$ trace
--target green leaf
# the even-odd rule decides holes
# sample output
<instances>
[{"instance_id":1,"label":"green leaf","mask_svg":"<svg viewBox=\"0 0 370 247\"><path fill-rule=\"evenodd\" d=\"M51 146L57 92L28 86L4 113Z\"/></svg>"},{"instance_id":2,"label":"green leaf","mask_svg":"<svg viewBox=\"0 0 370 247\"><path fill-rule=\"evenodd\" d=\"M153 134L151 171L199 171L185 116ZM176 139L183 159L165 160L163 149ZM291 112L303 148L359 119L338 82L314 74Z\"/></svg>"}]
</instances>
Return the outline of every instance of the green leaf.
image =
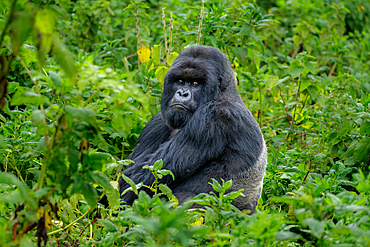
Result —
<instances>
[{"instance_id":1,"label":"green leaf","mask_svg":"<svg viewBox=\"0 0 370 247\"><path fill-rule=\"evenodd\" d=\"M41 110L36 110L34 111L33 111L31 116L32 120L32 121L35 125L39 125L42 124L45 117L45 116Z\"/></svg>"},{"instance_id":2,"label":"green leaf","mask_svg":"<svg viewBox=\"0 0 370 247\"><path fill-rule=\"evenodd\" d=\"M323 222L317 220L311 217L306 219L302 222L303 224L308 226L310 229L312 233L315 237L320 238L321 236L324 232L326 224Z\"/></svg>"},{"instance_id":3,"label":"green leaf","mask_svg":"<svg viewBox=\"0 0 370 247\"><path fill-rule=\"evenodd\" d=\"M161 47L160 45L154 45L151 52L151 56L153 60L153 61L155 64L159 64L160 63L160 59Z\"/></svg>"},{"instance_id":4,"label":"green leaf","mask_svg":"<svg viewBox=\"0 0 370 247\"><path fill-rule=\"evenodd\" d=\"M98 221L105 229L106 230L110 232L118 232L119 230L117 226L115 224L108 220L104 219L98 219Z\"/></svg>"},{"instance_id":5,"label":"green leaf","mask_svg":"<svg viewBox=\"0 0 370 247\"><path fill-rule=\"evenodd\" d=\"M213 188L216 192L222 193L223 191L222 187L216 179L212 178L211 177L212 183L209 183Z\"/></svg>"},{"instance_id":6,"label":"green leaf","mask_svg":"<svg viewBox=\"0 0 370 247\"><path fill-rule=\"evenodd\" d=\"M107 188L106 193L110 208L114 209L120 205L120 197L118 187L118 182L114 181L111 181L111 188ZM113 187L112 183L116 183L117 187L117 189L114 187Z\"/></svg>"},{"instance_id":7,"label":"green leaf","mask_svg":"<svg viewBox=\"0 0 370 247\"><path fill-rule=\"evenodd\" d=\"M288 231L281 231L275 234L277 235L275 236L276 240L277 241L281 241L290 240L299 239L301 236L298 234Z\"/></svg>"},{"instance_id":8,"label":"green leaf","mask_svg":"<svg viewBox=\"0 0 370 247\"><path fill-rule=\"evenodd\" d=\"M58 87L62 86L62 82L60 76L56 73L52 71L49 71L49 76L51 79L53 83L56 87Z\"/></svg>"},{"instance_id":9,"label":"green leaf","mask_svg":"<svg viewBox=\"0 0 370 247\"><path fill-rule=\"evenodd\" d=\"M17 201L25 201L29 203L33 209L37 209L37 204L30 195L31 193L30 189L28 188L26 184L20 181L15 175L3 172L0 172L0 184L4 184L13 185L17 186L18 190L19 190L20 194L12 194L8 195L4 194L0 194L0 202L5 202L10 199L13 199L9 197L15 196L19 199L14 200Z\"/></svg>"},{"instance_id":10,"label":"green leaf","mask_svg":"<svg viewBox=\"0 0 370 247\"><path fill-rule=\"evenodd\" d=\"M368 120L366 120L362 122L360 129L360 133L361 135L370 134L370 121Z\"/></svg>"},{"instance_id":11,"label":"green leaf","mask_svg":"<svg viewBox=\"0 0 370 247\"><path fill-rule=\"evenodd\" d=\"M8 94L14 94L12 93L16 92L17 88L19 87L19 83L13 82L8 82L7 90Z\"/></svg>"},{"instance_id":12,"label":"green leaf","mask_svg":"<svg viewBox=\"0 0 370 247\"><path fill-rule=\"evenodd\" d=\"M233 200L240 196L246 196L242 193L243 189L237 191L233 191L227 194L226 196L232 200Z\"/></svg>"},{"instance_id":13,"label":"green leaf","mask_svg":"<svg viewBox=\"0 0 370 247\"><path fill-rule=\"evenodd\" d=\"M123 28L126 29L130 24L134 23L134 18L132 17L128 17L130 18L126 18L125 22L124 20Z\"/></svg>"},{"instance_id":14,"label":"green leaf","mask_svg":"<svg viewBox=\"0 0 370 247\"><path fill-rule=\"evenodd\" d=\"M303 78L302 78L300 90L303 91L308 88L311 84L311 81L307 79Z\"/></svg>"},{"instance_id":15,"label":"green leaf","mask_svg":"<svg viewBox=\"0 0 370 247\"><path fill-rule=\"evenodd\" d=\"M159 82L163 85L165 76L169 69L168 67L163 66L159 66L155 72L155 76Z\"/></svg>"},{"instance_id":16,"label":"green leaf","mask_svg":"<svg viewBox=\"0 0 370 247\"><path fill-rule=\"evenodd\" d=\"M39 94L32 92L27 91L27 89L23 87L18 87L17 91L13 96L11 100L11 104L12 106L17 105L21 105L30 104L36 106L40 106L40 105L45 103L46 102L45 97Z\"/></svg>"},{"instance_id":17,"label":"green leaf","mask_svg":"<svg viewBox=\"0 0 370 247\"><path fill-rule=\"evenodd\" d=\"M54 35L53 42L54 43L53 50L56 59L59 64L63 69L65 73L68 77L72 78L76 76L77 70L74 64L71 53L69 52L62 42L58 39L57 35Z\"/></svg>"},{"instance_id":18,"label":"green leaf","mask_svg":"<svg viewBox=\"0 0 370 247\"><path fill-rule=\"evenodd\" d=\"M311 97L316 100L319 95L317 87L315 86L309 85L311 86L307 86L309 87L307 88Z\"/></svg>"},{"instance_id":19,"label":"green leaf","mask_svg":"<svg viewBox=\"0 0 370 247\"><path fill-rule=\"evenodd\" d=\"M169 175L171 175L173 180L175 180L174 173L173 175L172 171L164 169L160 171L160 174L164 176Z\"/></svg>"},{"instance_id":20,"label":"green leaf","mask_svg":"<svg viewBox=\"0 0 370 247\"><path fill-rule=\"evenodd\" d=\"M177 204L179 203L177 198L173 195L172 190L165 184L159 184L159 189L170 201L175 202L175 205L179 205Z\"/></svg>"},{"instance_id":21,"label":"green leaf","mask_svg":"<svg viewBox=\"0 0 370 247\"><path fill-rule=\"evenodd\" d=\"M353 157L354 161L361 161L369 157L370 151L370 137L366 137L368 136L364 137L363 137L361 141L356 145Z\"/></svg>"},{"instance_id":22,"label":"green leaf","mask_svg":"<svg viewBox=\"0 0 370 247\"><path fill-rule=\"evenodd\" d=\"M138 195L138 191L136 185L133 181L134 180L132 180L128 177L123 174L121 175L125 182L129 184L131 187L133 191L136 195ZM123 192L122 194L124 194Z\"/></svg>"},{"instance_id":23,"label":"green leaf","mask_svg":"<svg viewBox=\"0 0 370 247\"><path fill-rule=\"evenodd\" d=\"M169 66L172 66L173 63L176 58L179 54L177 52L174 52L170 53L168 58L167 63Z\"/></svg>"},{"instance_id":24,"label":"green leaf","mask_svg":"<svg viewBox=\"0 0 370 247\"><path fill-rule=\"evenodd\" d=\"M260 46L262 54L263 52L264 54L264 45L262 41L255 35L253 34L248 35L255 41L256 41L259 46Z\"/></svg>"},{"instance_id":25,"label":"green leaf","mask_svg":"<svg viewBox=\"0 0 370 247\"><path fill-rule=\"evenodd\" d=\"M241 29L240 31L240 35L243 36L245 36L251 34L253 30L252 29L248 24L244 24Z\"/></svg>"},{"instance_id":26,"label":"green leaf","mask_svg":"<svg viewBox=\"0 0 370 247\"><path fill-rule=\"evenodd\" d=\"M21 47L28 37L33 26L33 12L29 11L23 11L13 15L13 20L12 20L10 29L12 34L11 39L13 54L18 55Z\"/></svg>"},{"instance_id":27,"label":"green leaf","mask_svg":"<svg viewBox=\"0 0 370 247\"><path fill-rule=\"evenodd\" d=\"M305 60L307 61L304 62L304 66L313 74L317 73L316 72L315 65L314 66L313 62Z\"/></svg>"},{"instance_id":28,"label":"green leaf","mask_svg":"<svg viewBox=\"0 0 370 247\"><path fill-rule=\"evenodd\" d=\"M112 187L108 178L106 175L98 172L89 172L88 175L90 178L91 182L101 185L103 188L107 189L111 189Z\"/></svg>"},{"instance_id":29,"label":"green leaf","mask_svg":"<svg viewBox=\"0 0 370 247\"><path fill-rule=\"evenodd\" d=\"M234 53L238 59L240 63L244 65L246 64L246 60L248 56L248 49L244 47L237 47L234 49Z\"/></svg>"},{"instance_id":30,"label":"green leaf","mask_svg":"<svg viewBox=\"0 0 370 247\"><path fill-rule=\"evenodd\" d=\"M158 160L154 163L153 168L154 171L158 171L162 169L163 165L163 163L162 159L160 160Z\"/></svg>"},{"instance_id":31,"label":"green leaf","mask_svg":"<svg viewBox=\"0 0 370 247\"><path fill-rule=\"evenodd\" d=\"M0 135L0 148L4 148L5 147L5 143L3 139L3 137L4 136Z\"/></svg>"},{"instance_id":32,"label":"green leaf","mask_svg":"<svg viewBox=\"0 0 370 247\"><path fill-rule=\"evenodd\" d=\"M304 68L299 61L295 60L293 60L293 61L290 65L290 73L293 79L297 77L303 73L304 72Z\"/></svg>"},{"instance_id":33,"label":"green leaf","mask_svg":"<svg viewBox=\"0 0 370 247\"><path fill-rule=\"evenodd\" d=\"M93 186L92 184L88 183L84 183L82 187L82 193L84 196L88 204L92 207L93 207L97 204L98 194L96 190Z\"/></svg>"},{"instance_id":34,"label":"green leaf","mask_svg":"<svg viewBox=\"0 0 370 247\"><path fill-rule=\"evenodd\" d=\"M89 166L94 170L101 170L103 166L104 165L109 163L112 162L112 157L110 154L106 153L96 152L97 153L93 153L86 155L86 153L83 157L83 165L85 166ZM108 182L109 184L109 181Z\"/></svg>"},{"instance_id":35,"label":"green leaf","mask_svg":"<svg viewBox=\"0 0 370 247\"><path fill-rule=\"evenodd\" d=\"M90 123L94 123L95 121L95 112L92 110L87 108L79 107L74 107L70 105L68 105L65 107L66 113L67 113L73 117L78 119L86 121Z\"/></svg>"},{"instance_id":36,"label":"green leaf","mask_svg":"<svg viewBox=\"0 0 370 247\"><path fill-rule=\"evenodd\" d=\"M248 56L245 61L246 65L246 70L250 72L253 76L254 75L258 72L258 68L257 65L252 57Z\"/></svg>"},{"instance_id":37,"label":"green leaf","mask_svg":"<svg viewBox=\"0 0 370 247\"><path fill-rule=\"evenodd\" d=\"M225 182L222 180L223 184L223 188L226 190L231 188L232 186L232 180L229 180Z\"/></svg>"}]
</instances>

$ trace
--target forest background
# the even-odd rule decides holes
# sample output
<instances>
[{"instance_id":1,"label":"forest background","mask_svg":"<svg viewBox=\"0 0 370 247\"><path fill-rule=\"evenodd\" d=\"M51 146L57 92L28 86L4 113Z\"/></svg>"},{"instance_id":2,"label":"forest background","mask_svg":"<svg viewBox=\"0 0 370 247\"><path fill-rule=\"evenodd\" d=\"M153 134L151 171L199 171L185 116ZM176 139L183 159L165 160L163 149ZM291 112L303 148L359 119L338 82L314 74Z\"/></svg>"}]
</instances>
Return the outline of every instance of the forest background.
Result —
<instances>
[{"instance_id":1,"label":"forest background","mask_svg":"<svg viewBox=\"0 0 370 247\"><path fill-rule=\"evenodd\" d=\"M370 2L358 0L328 0L208 1L204 2L180 0L131 2L114 0L66 0L54 1L0 0L0 229L0 246L144 246L370 246L370 58ZM188 46L196 43L217 47L227 55L236 73L237 86L242 98L261 126L268 148L268 165L257 212L252 215L237 210L229 203L240 193L224 194L233 182L212 183L215 193L199 196L196 200L206 209L189 209L190 202L180 206L166 185L152 185L156 195L152 198L141 192L133 206L119 211L119 195L116 182L124 169L130 162L126 159L133 149L141 131L150 118L158 112L164 76L176 56ZM149 168L158 179L164 175L160 161ZM131 184L135 194L141 185ZM169 197L167 201L159 200L164 196Z\"/></svg>"}]
</instances>

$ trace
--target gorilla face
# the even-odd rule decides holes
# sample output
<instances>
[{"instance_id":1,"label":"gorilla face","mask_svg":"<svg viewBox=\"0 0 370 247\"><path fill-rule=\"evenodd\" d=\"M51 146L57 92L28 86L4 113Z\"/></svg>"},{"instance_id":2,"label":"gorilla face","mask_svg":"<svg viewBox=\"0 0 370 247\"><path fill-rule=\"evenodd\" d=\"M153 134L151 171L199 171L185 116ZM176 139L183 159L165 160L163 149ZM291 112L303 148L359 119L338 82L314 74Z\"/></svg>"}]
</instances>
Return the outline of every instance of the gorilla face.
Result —
<instances>
[{"instance_id":1,"label":"gorilla face","mask_svg":"<svg viewBox=\"0 0 370 247\"><path fill-rule=\"evenodd\" d=\"M224 59L217 59L218 53L214 54L212 53L213 49L204 50L201 56L196 48L189 48L189 49L181 53L176 59L165 77L164 88L161 101L161 109L162 115L165 120L167 125L173 129L180 129L185 125L199 107L218 98L219 94L228 86L222 85L223 78L222 71L210 61L214 61L219 63Z\"/></svg>"},{"instance_id":2,"label":"gorilla face","mask_svg":"<svg viewBox=\"0 0 370 247\"><path fill-rule=\"evenodd\" d=\"M165 89L166 93L162 95L162 110L163 116L167 124L173 129L179 129L183 127L188 121L196 110L200 104L202 100L202 95L203 82L200 78L180 76L179 77L175 76L175 77L170 79L165 85Z\"/></svg>"}]
</instances>

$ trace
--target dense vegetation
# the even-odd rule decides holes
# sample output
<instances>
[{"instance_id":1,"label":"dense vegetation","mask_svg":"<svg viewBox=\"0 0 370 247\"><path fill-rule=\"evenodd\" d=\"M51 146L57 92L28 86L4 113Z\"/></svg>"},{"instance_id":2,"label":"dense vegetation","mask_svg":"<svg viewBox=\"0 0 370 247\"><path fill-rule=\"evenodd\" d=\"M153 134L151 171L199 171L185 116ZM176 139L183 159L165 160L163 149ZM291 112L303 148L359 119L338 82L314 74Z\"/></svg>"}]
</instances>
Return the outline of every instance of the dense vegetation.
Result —
<instances>
[{"instance_id":1,"label":"dense vegetation","mask_svg":"<svg viewBox=\"0 0 370 247\"><path fill-rule=\"evenodd\" d=\"M113 0L0 0L0 230L0 246L33 246L37 245L66 246L305 246L370 246L370 32L370 2L358 0L274 0L254 2L236 0L227 2L159 1L132 2ZM196 43L220 48L229 58L236 74L240 94L260 125L268 146L268 165L257 212L252 215L237 210L229 204L240 193L224 194L232 184L231 180L220 184L214 181L212 185L217 193L201 195L194 199L206 209L190 209L191 202L179 206L167 186L154 184L152 188L156 195L152 198L141 192L134 205L119 211L119 195L116 181L130 161L125 160L132 150L142 129L151 117L158 112L163 78L178 53ZM160 161L150 168L157 178L166 175ZM141 185L132 184L135 193ZM159 200L164 194L169 200Z\"/></svg>"}]
</instances>

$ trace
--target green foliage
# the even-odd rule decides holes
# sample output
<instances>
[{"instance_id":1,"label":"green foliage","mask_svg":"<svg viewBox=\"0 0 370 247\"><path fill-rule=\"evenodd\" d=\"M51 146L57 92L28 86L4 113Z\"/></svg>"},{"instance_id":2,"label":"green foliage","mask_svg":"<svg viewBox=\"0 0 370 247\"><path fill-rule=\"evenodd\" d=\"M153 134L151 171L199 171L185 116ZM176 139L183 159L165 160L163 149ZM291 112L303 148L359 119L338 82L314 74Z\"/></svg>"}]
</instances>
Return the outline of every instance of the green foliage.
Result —
<instances>
[{"instance_id":1,"label":"green foliage","mask_svg":"<svg viewBox=\"0 0 370 247\"><path fill-rule=\"evenodd\" d=\"M2 0L0 6L0 225L0 246L40 246L43 242L55 246L125 246L334 246L370 246L370 94L369 67L370 33L370 4L360 0L343 1L259 1L205 2L203 17L199 9L202 4L188 1L156 1L136 2L97 0L73 1L52 1ZM158 183L163 176L173 176L172 171L164 170L161 160L143 167L150 170L155 178L153 185L136 184L121 173L132 162L126 159L133 149L141 131L150 118L160 110L160 98L164 77L178 54L188 46L196 44L199 37L201 44L217 47L227 55L236 73L239 93L261 126L268 148L268 164L262 194L255 213L241 212L231 204L234 199L243 195L243 191L227 193L233 183L215 177L210 184L214 192L199 195L181 205L167 185ZM139 196L132 206L120 205L117 180L122 176L131 186L131 190ZM200 17L203 25L199 31Z\"/></svg>"}]
</instances>

